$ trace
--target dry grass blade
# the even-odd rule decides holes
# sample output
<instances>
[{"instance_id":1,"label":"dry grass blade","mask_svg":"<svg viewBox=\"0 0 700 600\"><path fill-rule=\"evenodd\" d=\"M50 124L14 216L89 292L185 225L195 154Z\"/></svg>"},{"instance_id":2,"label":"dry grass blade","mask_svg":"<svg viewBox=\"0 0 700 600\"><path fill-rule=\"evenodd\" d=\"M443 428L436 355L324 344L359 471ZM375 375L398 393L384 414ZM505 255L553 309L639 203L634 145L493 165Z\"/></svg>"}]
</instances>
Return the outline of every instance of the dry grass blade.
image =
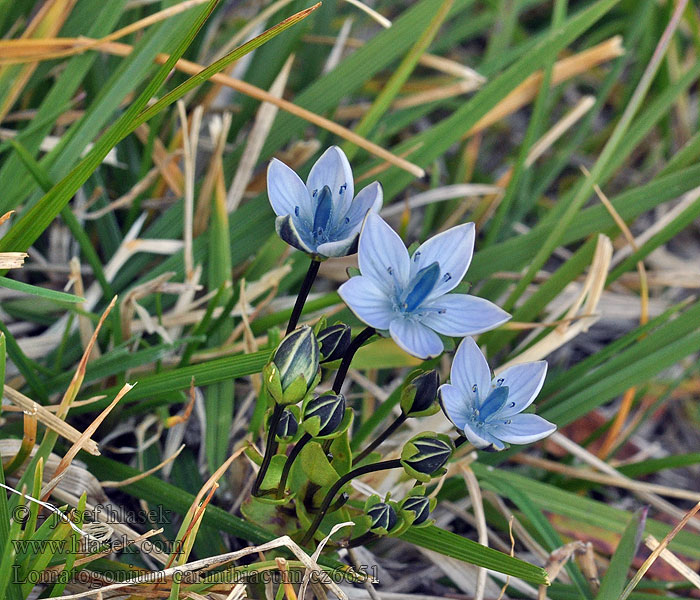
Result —
<instances>
[{"instance_id":1,"label":"dry grass blade","mask_svg":"<svg viewBox=\"0 0 700 600\"><path fill-rule=\"evenodd\" d=\"M390 28L392 24L390 20L385 17L360 0L344 0L348 3L358 8L367 14L384 28Z\"/></svg>"},{"instance_id":2,"label":"dry grass blade","mask_svg":"<svg viewBox=\"0 0 700 600\"><path fill-rule=\"evenodd\" d=\"M587 277L578 296L571 305L560 325L555 328L552 332L510 361L500 366L495 372L498 373L515 364L540 360L575 337L580 333L587 331L590 326L597 321L596 310L605 285L612 256L612 244L607 236L599 234L593 260Z\"/></svg>"},{"instance_id":3,"label":"dry grass blade","mask_svg":"<svg viewBox=\"0 0 700 600\"><path fill-rule=\"evenodd\" d=\"M644 562L632 579L625 588L620 596L619 600L626 600L644 575L676 535L700 509L700 501L695 506L688 511L681 520L664 538L652 552L648 558Z\"/></svg>"},{"instance_id":4,"label":"dry grass blade","mask_svg":"<svg viewBox=\"0 0 700 600\"><path fill-rule=\"evenodd\" d=\"M548 558L545 568L547 572L549 580L553 581L557 578L568 561L576 554L581 555L585 553L587 546L583 542L575 541L553 551ZM546 600L546 586L540 586L538 592L538 600Z\"/></svg>"},{"instance_id":5,"label":"dry grass blade","mask_svg":"<svg viewBox=\"0 0 700 600\"><path fill-rule=\"evenodd\" d=\"M54 39L49 35L44 37L36 39L0 40L0 65L21 63L29 61L40 61L57 59L81 53L84 49L74 47L70 44L66 44L65 50L55 48ZM92 41L94 45L119 39L179 14L196 6L206 3L209 0L184 0L179 3L150 15L97 40Z\"/></svg>"},{"instance_id":6,"label":"dry grass blade","mask_svg":"<svg viewBox=\"0 0 700 600\"><path fill-rule=\"evenodd\" d=\"M608 456L617 442L626 420L630 412L637 388L632 387L626 391L611 427L608 431L602 445L598 451L598 456L602 458ZM636 267L639 275L641 307L639 321L640 326L646 324L649 318L649 288L647 274L643 261L638 261ZM594 190L603 204L611 215L622 232L628 243L634 250L638 250L634 237L624 221L617 212L612 204L596 183ZM585 167L581 166L585 176L590 178L590 174Z\"/></svg>"},{"instance_id":7,"label":"dry grass blade","mask_svg":"<svg viewBox=\"0 0 700 600\"><path fill-rule=\"evenodd\" d=\"M244 193L253 175L254 169L263 147L266 139L276 117L279 108L274 105L265 103L260 106L257 112L252 126L247 136L247 143L237 170L226 197L226 207L228 212L235 210L243 199ZM269 93L281 99L291 70L294 59L294 54L290 55L270 87Z\"/></svg>"},{"instance_id":8,"label":"dry grass blade","mask_svg":"<svg viewBox=\"0 0 700 600\"><path fill-rule=\"evenodd\" d=\"M55 36L60 30L68 18L77 0L48 0L41 5L22 34L22 39L49 37ZM7 114L15 103L37 67L38 63L34 62L19 68L18 72L12 73L11 66L0 66L0 79L10 76L12 80L5 83L10 85L4 95L2 104L0 106L0 122L2 122Z\"/></svg>"},{"instance_id":9,"label":"dry grass blade","mask_svg":"<svg viewBox=\"0 0 700 600\"><path fill-rule=\"evenodd\" d=\"M400 157L333 121L281 98L277 98L269 92L244 81L236 79L222 73L211 76L210 81L224 86L261 101L270 103L287 112L322 128L356 145L379 158L420 178L425 175L425 171L420 167ZM87 38L77 38L67 42L73 44L82 51L97 50L118 56L128 56L134 48L127 44L112 42L100 42L96 40ZM175 65L176 70L191 75L196 75L206 67L197 63L181 58ZM158 54L154 62L162 65L166 63L169 57L165 54ZM60 44L65 44L67 40L57 40Z\"/></svg>"},{"instance_id":10,"label":"dry grass blade","mask_svg":"<svg viewBox=\"0 0 700 600\"><path fill-rule=\"evenodd\" d=\"M556 62L553 68L550 86L555 86L567 80L584 73L601 64L618 57L624 53L621 36L616 36L579 53ZM515 112L533 100L537 95L541 86L543 75L541 71L531 75L502 100L471 128L464 136L467 137L484 130L491 125Z\"/></svg>"},{"instance_id":11,"label":"dry grass blade","mask_svg":"<svg viewBox=\"0 0 700 600\"><path fill-rule=\"evenodd\" d=\"M0 215L0 225L2 225L10 219L11 215L16 211L13 210L9 210L11 211L8 211L2 215Z\"/></svg>"},{"instance_id":12,"label":"dry grass blade","mask_svg":"<svg viewBox=\"0 0 700 600\"><path fill-rule=\"evenodd\" d=\"M594 106L596 100L594 96L587 95L580 99L573 109L565 115L542 136L530 149L525 162L525 167L530 167L549 148Z\"/></svg>"},{"instance_id":13,"label":"dry grass blade","mask_svg":"<svg viewBox=\"0 0 700 600\"><path fill-rule=\"evenodd\" d=\"M57 416L51 411L40 405L23 394L5 384L3 390L3 396L28 414L36 417L39 422L62 437L74 443L78 441L81 437L81 432L76 429ZM83 446L84 451L96 456L100 454L97 444L93 440L89 440Z\"/></svg>"},{"instance_id":14,"label":"dry grass blade","mask_svg":"<svg viewBox=\"0 0 700 600\"><path fill-rule=\"evenodd\" d=\"M121 590L137 585L161 582L171 578L176 574L187 573L193 574L198 571L205 571L234 561L250 555L286 547L309 569L314 570L323 581L341 600L347 600L347 596L330 577L323 577L324 571L288 536L281 537L261 545L248 547L233 552L194 561L173 567L152 572L116 583L104 586L98 589L91 589L79 593L47 598L47 600L74 600Z\"/></svg>"},{"instance_id":15,"label":"dry grass blade","mask_svg":"<svg viewBox=\"0 0 700 600\"><path fill-rule=\"evenodd\" d=\"M85 376L86 367L94 345L95 345L100 330L105 320L116 303L117 296L115 296L102 314L93 334L87 345L70 383L60 403L57 412L59 418L65 417L72 403L75 399Z\"/></svg>"},{"instance_id":16,"label":"dry grass blade","mask_svg":"<svg viewBox=\"0 0 700 600\"><path fill-rule=\"evenodd\" d=\"M663 560L699 589L700 589L700 575L689 567L667 548L663 548L659 556ZM649 535L644 540L645 544L650 550L655 551L662 545L653 535Z\"/></svg>"},{"instance_id":17,"label":"dry grass blade","mask_svg":"<svg viewBox=\"0 0 700 600\"><path fill-rule=\"evenodd\" d=\"M480 184L458 184L448 185L426 191L413 196L402 203L397 203L382 209L381 214L384 218L391 217L401 213L406 210L410 211L416 208L437 202L449 200L457 198L470 198L490 194L499 194L503 193L503 189L496 185Z\"/></svg>"},{"instance_id":18,"label":"dry grass blade","mask_svg":"<svg viewBox=\"0 0 700 600\"><path fill-rule=\"evenodd\" d=\"M25 259L28 257L28 254L23 252L2 252L0 255L0 269L8 269L21 268L24 264Z\"/></svg>"},{"instance_id":19,"label":"dry grass blade","mask_svg":"<svg viewBox=\"0 0 700 600\"><path fill-rule=\"evenodd\" d=\"M117 488L127 486L143 479L155 473L176 459L185 447L184 443L171 455L157 465L132 477L119 481L114 481L108 480L100 482L103 487Z\"/></svg>"},{"instance_id":20,"label":"dry grass blade","mask_svg":"<svg viewBox=\"0 0 700 600\"><path fill-rule=\"evenodd\" d=\"M678 488L657 484L641 482L619 476L605 475L589 469L582 469L546 459L520 454L513 457L513 461L544 469L550 472L563 474L573 478L589 481L620 488L641 491L658 494L667 497L695 501L700 501L700 493Z\"/></svg>"},{"instance_id":21,"label":"dry grass blade","mask_svg":"<svg viewBox=\"0 0 700 600\"><path fill-rule=\"evenodd\" d=\"M36 442L37 428L37 420L36 416L25 412L23 418L23 436L20 448L14 456L4 463L2 467L4 471L5 477L13 472L22 465L29 456Z\"/></svg>"},{"instance_id":22,"label":"dry grass blade","mask_svg":"<svg viewBox=\"0 0 700 600\"><path fill-rule=\"evenodd\" d=\"M59 463L53 475L53 479L42 489L42 498L46 501L62 476L77 454L90 439L92 435L122 398L133 388L133 385L127 383L122 387L113 400L90 424L66 453Z\"/></svg>"},{"instance_id":23,"label":"dry grass blade","mask_svg":"<svg viewBox=\"0 0 700 600\"><path fill-rule=\"evenodd\" d=\"M622 474L613 467L564 435L559 432L555 432L550 436L549 440L553 442L577 458L603 472L614 477L622 479L630 479ZM659 510L676 518L681 519L685 516L682 510L671 504L657 495L646 491L641 491L633 490L638 497L645 502L653 506ZM695 530L700 531L700 522L692 519L689 523Z\"/></svg>"},{"instance_id":24,"label":"dry grass blade","mask_svg":"<svg viewBox=\"0 0 700 600\"><path fill-rule=\"evenodd\" d=\"M471 501L476 522L478 537L478 542L483 545L488 547L488 533L482 498L481 491L478 481L472 470L466 465L462 465L461 468ZM480 567L477 572L477 576L476 585L474 593L474 600L483 600L486 587L486 568Z\"/></svg>"}]
</instances>

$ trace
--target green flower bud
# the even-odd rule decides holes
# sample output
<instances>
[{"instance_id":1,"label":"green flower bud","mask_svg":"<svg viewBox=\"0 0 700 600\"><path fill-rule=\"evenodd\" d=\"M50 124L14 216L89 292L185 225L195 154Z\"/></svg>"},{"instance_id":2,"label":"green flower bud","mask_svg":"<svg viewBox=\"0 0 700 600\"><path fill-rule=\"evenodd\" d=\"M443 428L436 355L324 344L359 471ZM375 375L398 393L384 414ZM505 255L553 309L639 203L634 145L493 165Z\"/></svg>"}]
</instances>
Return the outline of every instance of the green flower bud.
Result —
<instances>
[{"instance_id":1,"label":"green flower bud","mask_svg":"<svg viewBox=\"0 0 700 600\"><path fill-rule=\"evenodd\" d=\"M321 363L329 362L341 359L343 357L351 342L351 330L349 326L341 323L325 328L318 333L317 338L320 345Z\"/></svg>"},{"instance_id":2,"label":"green flower bud","mask_svg":"<svg viewBox=\"0 0 700 600\"><path fill-rule=\"evenodd\" d=\"M408 474L420 481L427 482L433 477L444 473L443 467L451 457L454 447L450 439L446 435L427 432L414 437L406 443L401 454L401 462Z\"/></svg>"},{"instance_id":3,"label":"green flower bud","mask_svg":"<svg viewBox=\"0 0 700 600\"><path fill-rule=\"evenodd\" d=\"M410 496L405 498L401 504L401 508L407 511L413 512L415 516L412 525L416 526L426 522L430 514L430 498L423 496Z\"/></svg>"},{"instance_id":4,"label":"green flower bud","mask_svg":"<svg viewBox=\"0 0 700 600\"><path fill-rule=\"evenodd\" d=\"M435 402L437 395L439 383L439 375L436 369L417 375L404 389L401 398L401 408L405 415L413 417L424 416L436 413L440 408Z\"/></svg>"},{"instance_id":5,"label":"green flower bud","mask_svg":"<svg viewBox=\"0 0 700 600\"><path fill-rule=\"evenodd\" d=\"M276 436L282 439L289 439L295 436L298 430L298 424L297 420L290 410L284 410L277 427Z\"/></svg>"},{"instance_id":6,"label":"green flower bud","mask_svg":"<svg viewBox=\"0 0 700 600\"><path fill-rule=\"evenodd\" d=\"M311 328L307 326L302 326L289 334L281 341L264 372L267 389L276 401L285 404L294 404L300 401L316 385L319 368L319 348L318 343Z\"/></svg>"},{"instance_id":7,"label":"green flower bud","mask_svg":"<svg viewBox=\"0 0 700 600\"><path fill-rule=\"evenodd\" d=\"M373 505L367 512L367 514L371 519L370 531L380 530L382 532L388 532L394 528L398 521L398 517L394 508L387 503L381 502Z\"/></svg>"},{"instance_id":8,"label":"green flower bud","mask_svg":"<svg viewBox=\"0 0 700 600\"><path fill-rule=\"evenodd\" d=\"M321 437L329 435L335 432L343 420L345 413L345 397L341 394L334 394L330 393L311 400L307 404L304 410L304 419L305 423L314 419L314 423L308 423L307 430L315 437Z\"/></svg>"}]
</instances>

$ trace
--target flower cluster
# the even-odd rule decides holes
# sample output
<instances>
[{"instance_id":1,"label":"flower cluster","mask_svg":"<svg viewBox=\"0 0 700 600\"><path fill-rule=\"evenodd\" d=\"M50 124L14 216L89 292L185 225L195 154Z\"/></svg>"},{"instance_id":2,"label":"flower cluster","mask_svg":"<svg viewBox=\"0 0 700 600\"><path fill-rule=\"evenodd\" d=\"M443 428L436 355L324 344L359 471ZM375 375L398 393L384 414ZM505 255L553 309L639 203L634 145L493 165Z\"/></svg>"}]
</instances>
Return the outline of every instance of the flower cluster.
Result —
<instances>
[{"instance_id":1,"label":"flower cluster","mask_svg":"<svg viewBox=\"0 0 700 600\"><path fill-rule=\"evenodd\" d=\"M323 536L326 515L343 507L348 499L347 486L353 478L372 471L400 468L411 478L424 484L443 473L456 447L467 440L479 449L502 450L509 444L527 444L553 433L555 426L536 414L525 413L542 387L548 366L544 361L514 365L493 378L485 358L472 336L494 329L510 319L510 315L490 301L458 290L471 263L475 240L474 223L455 226L423 242L411 253L400 237L378 214L383 199L381 186L375 181L354 196L353 176L347 158L338 147L330 147L312 167L305 185L291 168L274 159L268 168L268 195L276 216L276 230L284 241L309 255L312 261L289 320L288 329L263 372L263 390L267 403L268 436L264 454L248 453L260 466L252 497L241 509L250 519L271 522L294 513L303 533L302 546ZM362 450L352 455L348 438L354 414L341 390L355 352L376 334L390 338L407 353L422 359L436 358L444 351L446 338L462 338L451 365L450 382L441 385L438 370L417 370L409 376L400 393L400 416ZM338 291L349 310L368 327L353 338L348 324L319 322L315 328L296 326L322 259L344 256L358 252L359 272L340 286ZM401 502L371 496L345 544L355 546L382 535L399 535L409 527L427 526L435 499L429 498L419 483ZM441 409L461 434L455 441L443 433L422 432L404 444L399 458L377 462L377 448L408 419L428 416ZM331 390L316 394L315 388L326 372L337 370ZM270 509L291 502L295 507L273 518Z\"/></svg>"}]
</instances>

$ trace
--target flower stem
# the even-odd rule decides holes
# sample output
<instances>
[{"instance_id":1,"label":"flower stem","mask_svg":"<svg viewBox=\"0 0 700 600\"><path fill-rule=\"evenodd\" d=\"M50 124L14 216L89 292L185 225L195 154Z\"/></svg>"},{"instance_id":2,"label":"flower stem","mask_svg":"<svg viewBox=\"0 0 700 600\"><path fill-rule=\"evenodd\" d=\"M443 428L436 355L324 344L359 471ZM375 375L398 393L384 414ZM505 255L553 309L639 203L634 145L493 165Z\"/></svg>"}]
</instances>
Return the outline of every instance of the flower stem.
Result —
<instances>
[{"instance_id":1,"label":"flower stem","mask_svg":"<svg viewBox=\"0 0 700 600\"><path fill-rule=\"evenodd\" d=\"M328 491L323 501L315 518L301 542L301 546L305 546L310 542L323 519L329 507L337 494L343 487L343 486L356 477L372 472L402 467L400 459L394 459L380 462L359 467L350 471L338 479Z\"/></svg>"},{"instance_id":2,"label":"flower stem","mask_svg":"<svg viewBox=\"0 0 700 600\"><path fill-rule=\"evenodd\" d=\"M353 463L358 463L368 455L406 421L407 415L402 412L385 430L358 455L353 459Z\"/></svg>"},{"instance_id":3,"label":"flower stem","mask_svg":"<svg viewBox=\"0 0 700 600\"><path fill-rule=\"evenodd\" d=\"M257 496L272 458L277 448L277 444L275 440L278 425L284 410L284 406L276 402L269 422L269 426L265 452L261 466L252 489L252 495Z\"/></svg>"},{"instance_id":4,"label":"flower stem","mask_svg":"<svg viewBox=\"0 0 700 600\"><path fill-rule=\"evenodd\" d=\"M372 337L377 331L372 327L367 327L362 331L353 339L344 356L338 369L333 385L333 391L337 394L339 393L346 376L352 360L355 354L365 341Z\"/></svg>"},{"instance_id":5,"label":"flower stem","mask_svg":"<svg viewBox=\"0 0 700 600\"><path fill-rule=\"evenodd\" d=\"M303 448L313 437L308 433L304 433L304 434L295 445L288 457L283 468L276 494L276 499L281 499L284 495L287 480L293 464Z\"/></svg>"},{"instance_id":6,"label":"flower stem","mask_svg":"<svg viewBox=\"0 0 700 600\"><path fill-rule=\"evenodd\" d=\"M460 435L454 440L455 449L458 448L468 441L468 440L465 435Z\"/></svg>"},{"instance_id":7,"label":"flower stem","mask_svg":"<svg viewBox=\"0 0 700 600\"><path fill-rule=\"evenodd\" d=\"M286 334L288 334L296 328L302 312L305 303L313 283L316 277L320 267L320 261L312 259L304 280L300 289L287 327Z\"/></svg>"},{"instance_id":8,"label":"flower stem","mask_svg":"<svg viewBox=\"0 0 700 600\"><path fill-rule=\"evenodd\" d=\"M353 548L359 546L364 545L372 541L378 540L380 536L370 531L349 540L343 547L348 548Z\"/></svg>"}]
</instances>

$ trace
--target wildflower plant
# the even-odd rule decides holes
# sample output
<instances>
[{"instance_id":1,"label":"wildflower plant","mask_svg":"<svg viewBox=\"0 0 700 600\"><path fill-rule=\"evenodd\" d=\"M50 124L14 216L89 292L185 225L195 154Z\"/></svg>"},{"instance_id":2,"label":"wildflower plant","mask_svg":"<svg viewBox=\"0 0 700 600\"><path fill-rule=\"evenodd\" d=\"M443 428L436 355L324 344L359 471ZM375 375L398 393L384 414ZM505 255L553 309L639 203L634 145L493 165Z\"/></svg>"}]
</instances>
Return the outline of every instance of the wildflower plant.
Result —
<instances>
[{"instance_id":1,"label":"wildflower plant","mask_svg":"<svg viewBox=\"0 0 700 600\"><path fill-rule=\"evenodd\" d=\"M594 0L517 2L505 18L502 3L461 0L374 1L371 14L348 2L107 2L11 1L1 14L0 273L0 598L20 599L94 594L168 598L236 596L245 580L247 598L326 597L314 580L329 572L328 597L344 597L337 578L362 583L345 549L371 544L374 555L419 574L429 555L402 551L410 545L484 568L472 596L490 595L492 571L513 577L504 598L556 578L547 598L634 598L663 589L681 596L689 585L656 568L636 572L637 544L653 533L680 560L700 561L700 545L689 508L699 458L692 445L699 427L693 399L700 346L700 302L691 294L698 240L700 30L694 2ZM468 498L483 506L491 548L479 544L470 525L452 523L447 503ZM577 558L560 549L580 550L581 530L596 552ZM313 580L306 594L294 582L309 565ZM540 549L565 559L546 573ZM516 520L511 557L506 507ZM108 513L133 531L105 526ZM260 583L280 570L286 585ZM649 520L629 508L650 502ZM133 509L148 511L147 519L130 519Z\"/></svg>"},{"instance_id":2,"label":"wildflower plant","mask_svg":"<svg viewBox=\"0 0 700 600\"><path fill-rule=\"evenodd\" d=\"M471 263L475 238L474 223L456 226L421 243L411 255L397 233L376 213L377 205L367 197L382 198L378 186L350 201L354 187L350 167L342 151L335 147L326 151L312 168L306 185L280 161L273 161L268 170L268 194L277 215L277 232L284 241L310 255L311 267L297 298L286 334L263 371L263 386L268 404L267 438L262 455L250 447L249 456L260 465L251 497L241 507L248 519L280 524L275 529L296 536L303 546L325 537L333 523L350 520L356 524L342 537L350 547L428 523L436 500L426 494L426 485L445 474L456 448L468 440L478 448L501 450L509 443L530 443L551 434L555 426L535 415L522 414L541 387L546 371L545 362L511 367L492 384L486 361L470 335L494 329L508 320L511 315L487 300L455 291ZM400 394L400 415L370 443L353 453L349 440L354 411L342 391L353 356L377 334L391 338L400 348L418 358L438 357L444 350L443 338L464 338L455 355L449 384L441 383L438 369L416 369L405 381ZM352 337L350 325L339 321L329 326L323 318L313 327L297 324L315 276L314 265L337 250L343 256L358 246L359 273L341 285L338 292L348 307L367 327ZM363 508L348 502L351 481L365 473L402 468L405 477L414 482L413 492L396 501L373 496ZM381 445L410 419L419 420L439 412L438 397L447 416L457 429L457 436L424 430L404 443L398 458L382 459ZM350 219L343 230L338 214ZM326 386L313 389L325 380Z\"/></svg>"}]
</instances>

